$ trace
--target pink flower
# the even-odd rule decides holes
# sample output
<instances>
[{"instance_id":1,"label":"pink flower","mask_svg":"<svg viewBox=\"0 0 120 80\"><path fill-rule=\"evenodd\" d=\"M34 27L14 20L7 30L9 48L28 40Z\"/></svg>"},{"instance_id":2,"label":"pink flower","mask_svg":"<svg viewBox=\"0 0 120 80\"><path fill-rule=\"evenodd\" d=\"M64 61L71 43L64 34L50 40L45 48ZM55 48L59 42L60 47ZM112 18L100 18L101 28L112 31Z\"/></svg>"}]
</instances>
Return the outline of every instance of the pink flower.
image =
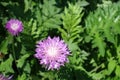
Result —
<instances>
[{"instance_id":1,"label":"pink flower","mask_svg":"<svg viewBox=\"0 0 120 80\"><path fill-rule=\"evenodd\" d=\"M14 76L13 75L9 77L6 77L1 74L0 75L0 80L12 80L10 79Z\"/></svg>"},{"instance_id":2,"label":"pink flower","mask_svg":"<svg viewBox=\"0 0 120 80\"><path fill-rule=\"evenodd\" d=\"M21 31L22 33L23 27L23 26L22 22L16 19L13 19L9 20L6 24L6 26L5 26L9 33L10 32L13 36L18 35Z\"/></svg>"},{"instance_id":3,"label":"pink flower","mask_svg":"<svg viewBox=\"0 0 120 80\"><path fill-rule=\"evenodd\" d=\"M36 54L34 55L38 60L39 58L40 64L41 64L47 68L48 68L48 70L58 69L61 67L59 66L64 66L65 63L68 62L68 58L67 58L70 53L68 49L67 44L66 45L62 39L61 41L59 37L54 37L53 39L49 37L47 39L39 42L38 43L36 46L37 47L36 50Z\"/></svg>"}]
</instances>

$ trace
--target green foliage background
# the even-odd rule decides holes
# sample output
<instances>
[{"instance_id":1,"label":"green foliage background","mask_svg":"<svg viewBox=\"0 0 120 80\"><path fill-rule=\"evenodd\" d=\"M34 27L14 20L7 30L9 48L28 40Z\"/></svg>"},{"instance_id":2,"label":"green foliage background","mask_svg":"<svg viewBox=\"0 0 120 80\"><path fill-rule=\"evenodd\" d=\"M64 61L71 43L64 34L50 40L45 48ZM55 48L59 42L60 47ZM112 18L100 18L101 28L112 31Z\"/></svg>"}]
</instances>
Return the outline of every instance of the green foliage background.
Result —
<instances>
[{"instance_id":1,"label":"green foliage background","mask_svg":"<svg viewBox=\"0 0 120 80\"><path fill-rule=\"evenodd\" d=\"M120 36L120 0L17 0L0 0L0 73L8 77L8 76L13 75L13 80L119 80L120 78L120 40L119 42ZM59 36L67 43L70 50L72 54L68 57L70 62L64 65L66 66L60 68L60 70L49 71L40 65L38 60L34 58L35 50L37 41L42 40L47 38L49 36L53 37L55 36ZM23 32L17 37L13 37L9 34L5 28L6 22L12 18L18 19L23 22L24 28Z\"/></svg>"}]
</instances>

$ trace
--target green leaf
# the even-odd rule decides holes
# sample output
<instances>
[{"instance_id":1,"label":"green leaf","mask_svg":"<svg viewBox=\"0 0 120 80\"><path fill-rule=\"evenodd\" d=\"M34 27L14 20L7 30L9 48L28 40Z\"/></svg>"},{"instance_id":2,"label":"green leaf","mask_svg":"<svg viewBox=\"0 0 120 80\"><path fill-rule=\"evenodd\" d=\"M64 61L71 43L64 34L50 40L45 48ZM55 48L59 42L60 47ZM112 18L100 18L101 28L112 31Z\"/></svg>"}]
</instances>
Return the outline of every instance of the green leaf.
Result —
<instances>
[{"instance_id":1,"label":"green leaf","mask_svg":"<svg viewBox=\"0 0 120 80\"><path fill-rule=\"evenodd\" d=\"M91 36L87 36L86 35L85 40L87 43L91 41L92 39L92 37Z\"/></svg>"},{"instance_id":2,"label":"green leaf","mask_svg":"<svg viewBox=\"0 0 120 80\"><path fill-rule=\"evenodd\" d=\"M49 27L47 28L55 28L60 27L58 26L62 23L61 22L59 18L49 18L51 19L46 20L43 25ZM48 26L48 25L49 25L50 26Z\"/></svg>"},{"instance_id":3,"label":"green leaf","mask_svg":"<svg viewBox=\"0 0 120 80\"><path fill-rule=\"evenodd\" d=\"M64 13L62 16L63 23L63 27L58 28L58 29L61 33L62 37L66 42L71 42L69 43L71 46L71 51L73 49L74 50L73 46L72 48L73 45L76 49L77 45L77 43L78 43L82 40L80 36L80 33L82 33L84 29L79 25L81 21L83 14L82 12L83 8L79 6L78 5L77 3L73 5L73 4L68 3L69 7L68 8L66 7L65 6ZM75 40L75 44L74 42Z\"/></svg>"},{"instance_id":4,"label":"green leaf","mask_svg":"<svg viewBox=\"0 0 120 80\"><path fill-rule=\"evenodd\" d=\"M17 61L17 67L22 68L24 64L26 59L30 56L30 54L26 54L24 55L18 60Z\"/></svg>"},{"instance_id":5,"label":"green leaf","mask_svg":"<svg viewBox=\"0 0 120 80\"><path fill-rule=\"evenodd\" d=\"M13 38L10 34L9 36L5 38L6 39L2 41L0 45L0 52L4 53L2 54L7 54L8 52L7 53L8 49L8 44L12 43L12 40Z\"/></svg>"},{"instance_id":6,"label":"green leaf","mask_svg":"<svg viewBox=\"0 0 120 80\"><path fill-rule=\"evenodd\" d=\"M106 35L107 40L114 44L115 43L114 36L114 35L111 30L108 24L104 29L105 37Z\"/></svg>"},{"instance_id":7,"label":"green leaf","mask_svg":"<svg viewBox=\"0 0 120 80\"><path fill-rule=\"evenodd\" d=\"M11 3L9 2L2 2L1 0L0 4L5 7L9 5Z\"/></svg>"},{"instance_id":8,"label":"green leaf","mask_svg":"<svg viewBox=\"0 0 120 80\"><path fill-rule=\"evenodd\" d=\"M25 73L24 72L21 76L19 75L18 74L18 79L16 80L26 80L27 77Z\"/></svg>"},{"instance_id":9,"label":"green leaf","mask_svg":"<svg viewBox=\"0 0 120 80\"><path fill-rule=\"evenodd\" d=\"M27 12L30 8L32 10L34 5L36 4L31 0L24 0L25 7L24 12Z\"/></svg>"},{"instance_id":10,"label":"green leaf","mask_svg":"<svg viewBox=\"0 0 120 80\"><path fill-rule=\"evenodd\" d=\"M79 49L77 43L74 43L70 41L68 42L68 46L70 50L70 51L74 51L78 49Z\"/></svg>"},{"instance_id":11,"label":"green leaf","mask_svg":"<svg viewBox=\"0 0 120 80\"><path fill-rule=\"evenodd\" d=\"M111 59L108 64L108 74L110 75L114 70L116 66L116 61L112 59Z\"/></svg>"},{"instance_id":12,"label":"green leaf","mask_svg":"<svg viewBox=\"0 0 120 80\"><path fill-rule=\"evenodd\" d=\"M31 34L33 35L36 34L37 25L37 21L35 19L32 26Z\"/></svg>"},{"instance_id":13,"label":"green leaf","mask_svg":"<svg viewBox=\"0 0 120 80\"><path fill-rule=\"evenodd\" d=\"M118 63L120 63L120 45L118 47L117 45L116 53L117 51L117 55Z\"/></svg>"},{"instance_id":14,"label":"green leaf","mask_svg":"<svg viewBox=\"0 0 120 80\"><path fill-rule=\"evenodd\" d=\"M26 63L24 67L24 71L28 73L30 73L31 69L30 64L28 63Z\"/></svg>"},{"instance_id":15,"label":"green leaf","mask_svg":"<svg viewBox=\"0 0 120 80\"><path fill-rule=\"evenodd\" d=\"M93 48L98 47L100 54L100 56L104 57L105 53L105 41L104 43L102 36L101 38L97 32L95 35L95 39L93 41L93 45L92 46Z\"/></svg>"},{"instance_id":16,"label":"green leaf","mask_svg":"<svg viewBox=\"0 0 120 80\"><path fill-rule=\"evenodd\" d=\"M48 72L44 72L40 71L39 73L42 77L42 80L47 80L45 79L52 80L56 80L54 79L56 74L54 74L54 73L50 71Z\"/></svg>"},{"instance_id":17,"label":"green leaf","mask_svg":"<svg viewBox=\"0 0 120 80\"><path fill-rule=\"evenodd\" d=\"M62 33L62 37L66 42L67 40L67 36L68 36L66 31L63 29L59 27L58 26L58 30Z\"/></svg>"},{"instance_id":18,"label":"green leaf","mask_svg":"<svg viewBox=\"0 0 120 80\"><path fill-rule=\"evenodd\" d=\"M86 1L80 1L79 4L80 2L80 6L86 6L90 4Z\"/></svg>"},{"instance_id":19,"label":"green leaf","mask_svg":"<svg viewBox=\"0 0 120 80\"><path fill-rule=\"evenodd\" d=\"M10 73L8 72L13 73L14 73L14 71L12 67L13 57L10 55L8 59L0 64L0 70L1 72Z\"/></svg>"},{"instance_id":20,"label":"green leaf","mask_svg":"<svg viewBox=\"0 0 120 80\"><path fill-rule=\"evenodd\" d=\"M29 7L30 7L29 2L28 0L24 0L25 6L24 12L28 11Z\"/></svg>"},{"instance_id":21,"label":"green leaf","mask_svg":"<svg viewBox=\"0 0 120 80\"><path fill-rule=\"evenodd\" d=\"M8 40L7 39L3 41L2 42L0 45L0 52L4 53L2 54L7 54L8 48L7 49L8 44Z\"/></svg>"},{"instance_id":22,"label":"green leaf","mask_svg":"<svg viewBox=\"0 0 120 80\"><path fill-rule=\"evenodd\" d=\"M103 78L103 74L101 73L92 73L91 76L92 76L94 80L101 80Z\"/></svg>"},{"instance_id":23,"label":"green leaf","mask_svg":"<svg viewBox=\"0 0 120 80\"><path fill-rule=\"evenodd\" d=\"M117 65L115 70L115 74L119 77L120 77L120 66L118 65Z\"/></svg>"}]
</instances>

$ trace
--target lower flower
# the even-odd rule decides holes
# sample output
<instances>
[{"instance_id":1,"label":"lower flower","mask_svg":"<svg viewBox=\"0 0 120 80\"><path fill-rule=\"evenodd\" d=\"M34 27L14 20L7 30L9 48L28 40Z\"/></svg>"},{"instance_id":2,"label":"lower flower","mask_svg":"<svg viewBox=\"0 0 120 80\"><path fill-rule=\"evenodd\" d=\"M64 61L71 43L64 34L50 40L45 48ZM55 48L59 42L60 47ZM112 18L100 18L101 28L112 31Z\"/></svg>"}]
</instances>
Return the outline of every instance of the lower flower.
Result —
<instances>
[{"instance_id":1,"label":"lower flower","mask_svg":"<svg viewBox=\"0 0 120 80\"><path fill-rule=\"evenodd\" d=\"M0 80L12 80L12 76L8 77L6 77L1 74L0 75Z\"/></svg>"},{"instance_id":2,"label":"lower flower","mask_svg":"<svg viewBox=\"0 0 120 80\"><path fill-rule=\"evenodd\" d=\"M51 70L55 69L59 69L61 67L59 66L64 66L65 63L68 62L68 58L67 58L70 53L69 49L68 48L66 43L65 45L65 42L58 37L54 37L54 38L49 37L45 40L37 42L39 43L35 46L37 47L36 50L36 54L34 55L38 60L39 58L40 64L41 64L47 68L48 70L52 69Z\"/></svg>"}]
</instances>

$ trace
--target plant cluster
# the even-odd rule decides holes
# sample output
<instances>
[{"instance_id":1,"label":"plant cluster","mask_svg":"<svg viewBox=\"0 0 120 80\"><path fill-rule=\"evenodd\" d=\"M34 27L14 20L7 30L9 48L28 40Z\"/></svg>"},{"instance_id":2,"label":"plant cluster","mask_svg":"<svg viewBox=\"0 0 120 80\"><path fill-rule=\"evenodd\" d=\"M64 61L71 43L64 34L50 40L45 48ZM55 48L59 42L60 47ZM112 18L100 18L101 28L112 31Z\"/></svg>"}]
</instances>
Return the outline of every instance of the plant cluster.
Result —
<instances>
[{"instance_id":1,"label":"plant cluster","mask_svg":"<svg viewBox=\"0 0 120 80\"><path fill-rule=\"evenodd\" d=\"M120 78L120 40L119 42L120 36L120 1L108 0L97 0L93 1L85 0L17 0L19 1L11 0L1 0L0 3L0 80L119 80Z\"/></svg>"}]
</instances>

